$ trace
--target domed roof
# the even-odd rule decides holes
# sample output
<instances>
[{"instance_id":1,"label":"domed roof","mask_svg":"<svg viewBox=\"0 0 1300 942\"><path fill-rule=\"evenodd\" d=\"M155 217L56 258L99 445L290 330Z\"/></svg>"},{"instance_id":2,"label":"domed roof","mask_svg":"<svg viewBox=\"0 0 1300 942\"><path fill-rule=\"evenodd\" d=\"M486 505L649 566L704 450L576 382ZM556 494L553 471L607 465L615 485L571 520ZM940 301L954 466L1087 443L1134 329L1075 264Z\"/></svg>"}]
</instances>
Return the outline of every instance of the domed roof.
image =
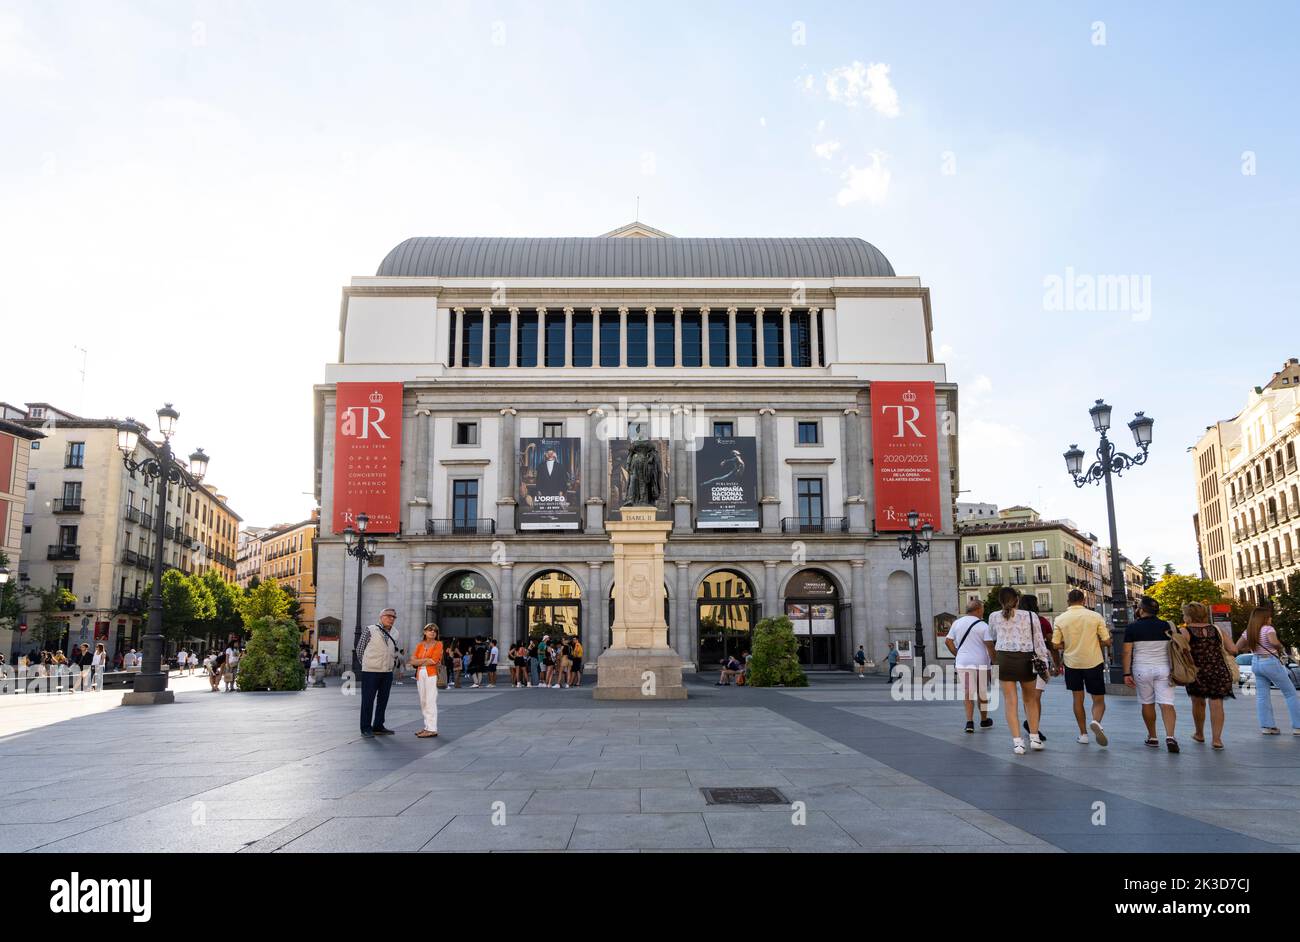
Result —
<instances>
[{"instance_id":1,"label":"domed roof","mask_svg":"<svg viewBox=\"0 0 1300 942\"><path fill-rule=\"evenodd\" d=\"M700 278L807 278L895 276L893 266L877 248L862 239L838 237L810 238L635 238L606 237L578 238L428 237L407 238L388 253L378 269L377 276L436 277Z\"/></svg>"}]
</instances>

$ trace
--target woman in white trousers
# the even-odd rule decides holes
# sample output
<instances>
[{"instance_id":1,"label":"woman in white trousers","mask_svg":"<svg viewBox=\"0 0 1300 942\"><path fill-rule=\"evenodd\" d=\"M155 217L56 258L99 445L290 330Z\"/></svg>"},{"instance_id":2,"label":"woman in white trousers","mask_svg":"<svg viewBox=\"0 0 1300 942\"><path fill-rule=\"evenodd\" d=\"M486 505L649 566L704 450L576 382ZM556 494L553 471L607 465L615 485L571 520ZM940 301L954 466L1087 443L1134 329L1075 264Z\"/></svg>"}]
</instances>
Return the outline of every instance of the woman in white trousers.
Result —
<instances>
[{"instance_id":1,"label":"woman in white trousers","mask_svg":"<svg viewBox=\"0 0 1300 942\"><path fill-rule=\"evenodd\" d=\"M443 656L443 646L439 639L439 628L431 623L423 627L423 640L417 645L409 662L416 670L416 678L419 700L425 726L415 734L419 738L432 738L437 736L437 672Z\"/></svg>"}]
</instances>

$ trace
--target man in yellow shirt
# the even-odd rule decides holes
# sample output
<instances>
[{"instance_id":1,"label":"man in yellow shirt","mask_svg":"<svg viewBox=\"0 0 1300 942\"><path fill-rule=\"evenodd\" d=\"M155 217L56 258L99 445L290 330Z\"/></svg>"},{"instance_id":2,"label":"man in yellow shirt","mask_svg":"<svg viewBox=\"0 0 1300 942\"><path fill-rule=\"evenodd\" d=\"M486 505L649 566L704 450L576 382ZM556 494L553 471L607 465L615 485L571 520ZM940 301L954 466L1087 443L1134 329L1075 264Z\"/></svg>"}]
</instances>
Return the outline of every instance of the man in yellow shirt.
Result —
<instances>
[{"instance_id":1,"label":"man in yellow shirt","mask_svg":"<svg viewBox=\"0 0 1300 942\"><path fill-rule=\"evenodd\" d=\"M1105 667L1101 644L1109 644L1111 635L1102 616L1084 606L1086 596L1081 590L1075 589L1068 594L1069 609L1055 619L1051 644L1064 654L1066 688L1072 692L1073 710L1079 730L1078 742L1086 745L1089 741L1088 728L1094 734L1099 745L1106 747L1108 740L1101 723L1105 710ZM1087 726L1084 705L1085 690L1092 698L1092 720Z\"/></svg>"}]
</instances>

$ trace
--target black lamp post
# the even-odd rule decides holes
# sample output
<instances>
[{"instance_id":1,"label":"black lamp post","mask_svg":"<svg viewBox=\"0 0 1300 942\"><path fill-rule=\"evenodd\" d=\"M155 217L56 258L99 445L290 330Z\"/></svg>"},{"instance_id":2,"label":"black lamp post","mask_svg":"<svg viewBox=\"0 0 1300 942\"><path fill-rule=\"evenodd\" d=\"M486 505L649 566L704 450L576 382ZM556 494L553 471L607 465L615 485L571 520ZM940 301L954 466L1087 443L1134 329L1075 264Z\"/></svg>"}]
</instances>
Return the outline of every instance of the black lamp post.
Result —
<instances>
[{"instance_id":1,"label":"black lamp post","mask_svg":"<svg viewBox=\"0 0 1300 942\"><path fill-rule=\"evenodd\" d=\"M919 594L918 557L929 551L934 528L928 522L918 528L919 518L918 512L914 510L908 513L907 519L910 532L906 535L899 535L898 540L900 552L904 559L911 559L913 564L913 581L915 612L915 661L917 665L917 672L924 669L925 648Z\"/></svg>"},{"instance_id":2,"label":"black lamp post","mask_svg":"<svg viewBox=\"0 0 1300 942\"><path fill-rule=\"evenodd\" d=\"M356 619L354 633L354 642L352 650L352 671L355 676L361 671L357 653L363 617L361 595L364 565L377 555L378 546L375 537L366 538L365 534L368 524L368 516L363 512L357 515L355 532L351 527L346 528L343 533L347 555L357 558L357 584Z\"/></svg>"},{"instance_id":3,"label":"black lamp post","mask_svg":"<svg viewBox=\"0 0 1300 942\"><path fill-rule=\"evenodd\" d=\"M137 462L133 456L144 428L129 419L118 427L118 446L122 453L124 464L130 472L142 472L147 487L155 480L159 482L154 525L154 549L151 567L153 586L145 636L143 640L143 664L135 677L132 691L124 694L123 705L161 704L174 702L174 693L167 689L168 673L162 669L163 576L168 488L173 484L196 492L207 469L208 458L200 448L190 455L188 472L177 462L170 444L179 415L169 402L156 412L163 441L156 457L151 456Z\"/></svg>"},{"instance_id":4,"label":"black lamp post","mask_svg":"<svg viewBox=\"0 0 1300 942\"><path fill-rule=\"evenodd\" d=\"M1081 488L1088 484L1104 483L1107 506L1111 551L1112 605L1112 651L1110 683L1123 684L1123 633L1128 621L1128 602L1121 556L1118 545L1112 482L1112 475L1119 476L1126 470L1146 462L1152 438L1153 420L1139 411L1128 425L1140 452L1136 457L1119 452L1107 436L1111 423L1111 407L1099 398L1089 412L1096 430L1100 435L1100 443L1096 452L1097 460L1085 471L1081 468L1085 454L1075 443L1064 455L1068 470L1077 486Z\"/></svg>"}]
</instances>

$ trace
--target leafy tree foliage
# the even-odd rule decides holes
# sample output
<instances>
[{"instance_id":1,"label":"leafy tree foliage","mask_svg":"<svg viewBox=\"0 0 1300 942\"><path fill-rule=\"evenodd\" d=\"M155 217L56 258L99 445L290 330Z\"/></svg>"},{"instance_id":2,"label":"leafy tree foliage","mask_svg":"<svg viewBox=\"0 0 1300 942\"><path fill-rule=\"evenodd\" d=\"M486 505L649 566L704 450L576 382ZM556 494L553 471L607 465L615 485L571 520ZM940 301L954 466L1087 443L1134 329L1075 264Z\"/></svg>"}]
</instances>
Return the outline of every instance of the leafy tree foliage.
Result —
<instances>
[{"instance_id":1,"label":"leafy tree foliage","mask_svg":"<svg viewBox=\"0 0 1300 942\"><path fill-rule=\"evenodd\" d=\"M1192 601L1210 604L1223 602L1223 592L1214 581L1191 576L1174 574L1166 576L1149 588L1148 594L1160 604L1159 617L1177 624L1182 623L1182 605Z\"/></svg>"},{"instance_id":2,"label":"leafy tree foliage","mask_svg":"<svg viewBox=\"0 0 1300 942\"><path fill-rule=\"evenodd\" d=\"M256 622L262 619L279 622L287 620L289 613L289 597L275 581L268 581L251 588L244 595L239 605L239 610L245 627L250 630Z\"/></svg>"},{"instance_id":3,"label":"leafy tree foliage","mask_svg":"<svg viewBox=\"0 0 1300 942\"><path fill-rule=\"evenodd\" d=\"M746 682L763 688L781 684L788 687L802 687L808 685L808 680L797 659L798 642L794 634L792 623L785 615L763 618L755 628L752 657L746 677Z\"/></svg>"},{"instance_id":4,"label":"leafy tree foliage","mask_svg":"<svg viewBox=\"0 0 1300 942\"><path fill-rule=\"evenodd\" d=\"M263 617L255 620L249 625L250 637L238 665L237 686L240 691L256 690L289 691L305 689L305 677L299 657L299 629L296 623L285 620L274 620Z\"/></svg>"}]
</instances>

